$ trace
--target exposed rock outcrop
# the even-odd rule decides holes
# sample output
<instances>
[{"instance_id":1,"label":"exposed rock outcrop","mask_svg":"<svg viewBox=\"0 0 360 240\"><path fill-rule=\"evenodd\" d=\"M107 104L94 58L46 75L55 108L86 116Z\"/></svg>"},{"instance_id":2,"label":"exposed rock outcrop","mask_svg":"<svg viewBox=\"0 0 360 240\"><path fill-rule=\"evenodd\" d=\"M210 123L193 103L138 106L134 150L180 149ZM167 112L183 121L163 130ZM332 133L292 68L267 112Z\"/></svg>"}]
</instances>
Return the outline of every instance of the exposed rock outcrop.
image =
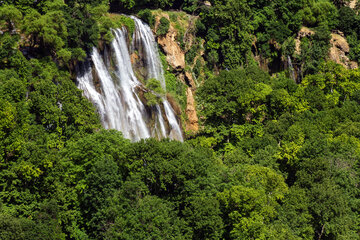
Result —
<instances>
[{"instance_id":1,"label":"exposed rock outcrop","mask_svg":"<svg viewBox=\"0 0 360 240\"><path fill-rule=\"evenodd\" d=\"M315 32L310 29L306 27L302 27L298 33L297 38L295 40L295 53L300 55L301 53L301 40L302 38L311 36L315 34Z\"/></svg>"},{"instance_id":2,"label":"exposed rock outcrop","mask_svg":"<svg viewBox=\"0 0 360 240\"><path fill-rule=\"evenodd\" d=\"M352 0L351 2L350 0L349 7L353 9L354 9L357 3L357 0Z\"/></svg>"},{"instance_id":3,"label":"exposed rock outcrop","mask_svg":"<svg viewBox=\"0 0 360 240\"><path fill-rule=\"evenodd\" d=\"M253 55L254 59L259 65L260 69L267 72L269 71L269 60L265 58L260 55Z\"/></svg>"},{"instance_id":4,"label":"exposed rock outcrop","mask_svg":"<svg viewBox=\"0 0 360 240\"><path fill-rule=\"evenodd\" d=\"M186 126L186 131L190 132L194 132L198 131L199 127L198 126L198 117L197 115L195 102L193 94L191 88L187 88L186 94L187 96L187 102L186 113L187 117Z\"/></svg>"},{"instance_id":5,"label":"exposed rock outcrop","mask_svg":"<svg viewBox=\"0 0 360 240\"><path fill-rule=\"evenodd\" d=\"M135 53L132 53L130 57L131 57L131 63L134 64L139 60L139 56Z\"/></svg>"},{"instance_id":6,"label":"exposed rock outcrop","mask_svg":"<svg viewBox=\"0 0 360 240\"><path fill-rule=\"evenodd\" d=\"M353 69L358 67L358 64L355 62L350 60L347 55L349 53L350 49L349 45L343 33L339 31L336 31L331 34L330 46L329 53L329 59L336 62L336 63L340 64L349 69ZM295 53L300 55L301 53L301 40L302 38L311 36L315 34L316 33L312 30L308 28L304 27L302 27L298 34L296 39L295 40Z\"/></svg>"},{"instance_id":7,"label":"exposed rock outcrop","mask_svg":"<svg viewBox=\"0 0 360 240\"><path fill-rule=\"evenodd\" d=\"M177 32L174 28L174 27L170 25L169 29L167 34L163 36L159 36L157 40L159 45L161 46L164 51L166 55L166 59L172 68L180 70L185 68L185 53L181 48L178 43L176 39L178 33ZM157 17L157 21L156 28L158 25L160 17ZM163 16L168 18L167 14L166 16Z\"/></svg>"},{"instance_id":8,"label":"exposed rock outcrop","mask_svg":"<svg viewBox=\"0 0 360 240\"><path fill-rule=\"evenodd\" d=\"M182 110L186 113L185 130L190 133L197 132L199 128L198 123L198 118L196 110L196 105L194 96L196 91L197 76L194 75L192 71L198 59L201 63L203 61L201 57L204 53L203 49L199 47L197 56L189 62L185 62L185 54L196 44L200 44L194 41L195 37L194 33L195 31L195 24L197 17L185 14L185 13L174 12L170 13L154 11L156 16L155 29L155 33L158 28L162 17L169 19L170 23L168 31L165 35L157 37L157 41L165 55L168 64L176 76L178 81L182 82L186 87L186 93L187 103L185 109ZM199 43L203 44L203 42Z\"/></svg>"},{"instance_id":9,"label":"exposed rock outcrop","mask_svg":"<svg viewBox=\"0 0 360 240\"><path fill-rule=\"evenodd\" d=\"M208 1L204 1L204 3L203 4L208 7L211 7L213 5Z\"/></svg>"},{"instance_id":10,"label":"exposed rock outcrop","mask_svg":"<svg viewBox=\"0 0 360 240\"><path fill-rule=\"evenodd\" d=\"M196 85L191 73L187 71L185 73L185 78L187 82L187 84L194 92L196 89Z\"/></svg>"},{"instance_id":11,"label":"exposed rock outcrop","mask_svg":"<svg viewBox=\"0 0 360 240\"><path fill-rule=\"evenodd\" d=\"M358 65L356 62L352 61L348 58L346 54L348 54L350 50L349 44L348 43L344 36L341 35L341 31L337 33L332 33L330 42L331 46L329 52L329 58L339 64L340 64L349 69L353 69L358 67Z\"/></svg>"}]
</instances>

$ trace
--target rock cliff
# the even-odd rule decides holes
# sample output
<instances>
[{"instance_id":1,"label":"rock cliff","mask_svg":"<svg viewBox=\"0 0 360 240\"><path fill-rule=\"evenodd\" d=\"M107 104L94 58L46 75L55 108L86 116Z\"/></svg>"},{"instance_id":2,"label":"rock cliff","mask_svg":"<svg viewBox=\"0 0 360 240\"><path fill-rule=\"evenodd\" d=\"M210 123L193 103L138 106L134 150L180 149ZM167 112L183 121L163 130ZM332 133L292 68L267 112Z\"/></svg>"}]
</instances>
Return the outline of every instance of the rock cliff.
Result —
<instances>
[{"instance_id":1,"label":"rock cliff","mask_svg":"<svg viewBox=\"0 0 360 240\"><path fill-rule=\"evenodd\" d=\"M195 58L190 62L187 60L186 55L193 46L195 37L195 21L198 18L181 12L162 12L154 11L155 21L154 31L156 32L159 26L161 17L164 17L168 19L170 23L168 31L165 35L161 35L157 37L157 41L166 57L166 61L170 67L166 70L170 71L176 75L178 81L182 82L186 87L186 106L184 110L186 115L185 120L185 130L189 133L198 131L198 118L196 110L196 103L195 99L197 80L195 75L192 70L194 67L197 60L203 55L203 51L199 52Z\"/></svg>"},{"instance_id":2,"label":"rock cliff","mask_svg":"<svg viewBox=\"0 0 360 240\"><path fill-rule=\"evenodd\" d=\"M329 52L329 58L339 64L340 64L349 69L353 69L358 68L358 64L355 62L350 60L347 55L349 53L350 49L349 45L346 39L342 33L338 32L339 33L332 33L330 42L331 46Z\"/></svg>"},{"instance_id":3,"label":"rock cliff","mask_svg":"<svg viewBox=\"0 0 360 240\"><path fill-rule=\"evenodd\" d=\"M173 69L182 70L185 68L185 53L181 48L176 40L178 35L177 31L175 29L171 24L169 28L167 35L159 36L157 40L159 45L160 45L166 55L166 59L167 61ZM159 21L159 17L157 17L157 25Z\"/></svg>"}]
</instances>

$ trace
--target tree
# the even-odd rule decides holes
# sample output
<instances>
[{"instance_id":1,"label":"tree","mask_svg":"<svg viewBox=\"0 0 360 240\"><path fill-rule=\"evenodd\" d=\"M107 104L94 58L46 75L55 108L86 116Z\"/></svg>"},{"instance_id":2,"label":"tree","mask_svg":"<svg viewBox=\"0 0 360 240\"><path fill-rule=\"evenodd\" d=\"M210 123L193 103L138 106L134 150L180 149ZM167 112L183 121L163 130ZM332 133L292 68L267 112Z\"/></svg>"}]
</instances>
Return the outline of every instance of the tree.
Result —
<instances>
[{"instance_id":1,"label":"tree","mask_svg":"<svg viewBox=\"0 0 360 240\"><path fill-rule=\"evenodd\" d=\"M249 25L249 17L251 13L250 7L246 1L241 1L228 0L224 1L216 1L212 7L203 11L201 15L202 17L202 21L208 29L206 36L206 42L207 40L206 48L209 53L213 50L217 51L220 57L220 63L222 63L222 67L232 69L237 68L246 63L246 54L250 51L252 39L250 35L252 31L251 23Z\"/></svg>"},{"instance_id":2,"label":"tree","mask_svg":"<svg viewBox=\"0 0 360 240\"><path fill-rule=\"evenodd\" d=\"M44 239L65 240L65 234L61 230L58 219L58 210L55 202L52 201L42 204L41 209L32 216L27 217L29 218L20 217L16 217L5 211L1 208L0 217L0 237L3 239L14 239L19 240L32 239L37 240Z\"/></svg>"},{"instance_id":3,"label":"tree","mask_svg":"<svg viewBox=\"0 0 360 240\"><path fill-rule=\"evenodd\" d=\"M265 105L266 97L270 94L272 90L270 86L265 83L269 80L269 76L266 73L255 67L242 70L222 71L219 76L208 79L206 83L200 88L198 94L204 104L203 109L203 113L208 124L218 125L220 123L225 123L226 125L239 124L247 122L251 122L262 121L265 116Z\"/></svg>"},{"instance_id":4,"label":"tree","mask_svg":"<svg viewBox=\"0 0 360 240\"><path fill-rule=\"evenodd\" d=\"M186 221L192 229L193 234L191 239L221 239L223 235L224 231L224 225L222 217L221 218L220 204L218 200L215 196L210 196L203 192L189 197L185 201L185 207L182 213Z\"/></svg>"},{"instance_id":5,"label":"tree","mask_svg":"<svg viewBox=\"0 0 360 240\"><path fill-rule=\"evenodd\" d=\"M339 8L344 6L350 3L351 0L333 0L332 2Z\"/></svg>"},{"instance_id":6,"label":"tree","mask_svg":"<svg viewBox=\"0 0 360 240\"><path fill-rule=\"evenodd\" d=\"M343 7L339 9L339 26L338 24L339 29L345 33L345 34L349 35L354 32L358 32L358 24L359 20L357 16L355 11L349 7Z\"/></svg>"},{"instance_id":7,"label":"tree","mask_svg":"<svg viewBox=\"0 0 360 240\"><path fill-rule=\"evenodd\" d=\"M162 36L160 35L165 35L168 31L170 25L170 21L167 18L163 17L160 19L160 23L157 30L157 35Z\"/></svg>"},{"instance_id":8,"label":"tree","mask_svg":"<svg viewBox=\"0 0 360 240\"><path fill-rule=\"evenodd\" d=\"M129 200L114 199L115 206L111 207L116 215L114 222L110 226L110 227L105 234L106 238L129 239L182 239L187 238L187 231L185 222L178 218L175 211L170 203L155 196L145 196L137 201L124 206L121 201L129 202Z\"/></svg>"},{"instance_id":9,"label":"tree","mask_svg":"<svg viewBox=\"0 0 360 240\"><path fill-rule=\"evenodd\" d=\"M276 219L277 213L278 201L284 198L284 195L288 190L283 177L273 171L273 170L255 165L237 165L230 171L229 183L225 190L217 194L220 203L220 207L225 217L223 217L226 228L225 238L243 238L247 239L256 238L263 239L271 237L278 238L280 233L273 229L272 223Z\"/></svg>"},{"instance_id":10,"label":"tree","mask_svg":"<svg viewBox=\"0 0 360 240\"><path fill-rule=\"evenodd\" d=\"M29 14L25 16L22 28L22 31L31 38L31 46L35 46L37 43L42 51L48 48L52 50L50 53L53 54L60 49L65 46L65 42L68 35L66 25L66 21L64 17L63 12L58 10L54 11L49 11L44 15L40 15L36 10L32 10Z\"/></svg>"},{"instance_id":11,"label":"tree","mask_svg":"<svg viewBox=\"0 0 360 240\"><path fill-rule=\"evenodd\" d=\"M12 32L12 31L16 30L16 24L20 23L22 16L21 12L15 7L12 5L5 5L0 7L0 25L1 27L3 20L7 25L7 29L11 34Z\"/></svg>"}]
</instances>

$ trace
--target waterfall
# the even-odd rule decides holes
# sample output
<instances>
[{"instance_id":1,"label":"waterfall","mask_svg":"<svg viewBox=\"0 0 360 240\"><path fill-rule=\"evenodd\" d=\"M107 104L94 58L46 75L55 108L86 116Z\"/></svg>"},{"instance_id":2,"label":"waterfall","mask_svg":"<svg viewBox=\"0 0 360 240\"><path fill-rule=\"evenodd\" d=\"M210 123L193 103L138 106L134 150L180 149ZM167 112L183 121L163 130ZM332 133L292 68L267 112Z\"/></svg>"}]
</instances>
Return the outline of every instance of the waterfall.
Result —
<instances>
[{"instance_id":1,"label":"waterfall","mask_svg":"<svg viewBox=\"0 0 360 240\"><path fill-rule=\"evenodd\" d=\"M103 126L108 129L116 129L122 132L125 137L133 141L137 141L145 138L154 137L159 139L168 137L169 138L183 141L181 128L175 113L165 96L161 97L162 103L152 106L147 106L143 103L144 99L142 96L145 90L147 91L134 72L128 47L128 37L127 28L112 30L115 38L112 42L109 49L105 48L103 55L94 47L91 54L91 61L82 63L78 70L78 75L77 80L79 89L83 90L83 94L94 104L100 116ZM154 78L160 81L162 88L166 90L164 74L155 39L149 27L136 18L132 17L136 23L136 27L131 48L137 50L141 48L144 58L143 60L146 64L147 79Z\"/></svg>"},{"instance_id":2,"label":"waterfall","mask_svg":"<svg viewBox=\"0 0 360 240\"><path fill-rule=\"evenodd\" d=\"M147 79L152 78L157 79L160 83L163 89L166 90L166 86L165 82L164 73L156 41L152 32L149 26L145 24L139 19L133 16L131 17L135 22L135 26L136 26L133 38L132 46L132 50L138 50L138 52L142 51L144 56L148 73ZM164 96L162 99L165 112L167 118L170 126L170 137L177 140L183 141L182 132L180 127L177 121L176 116L170 104Z\"/></svg>"},{"instance_id":3,"label":"waterfall","mask_svg":"<svg viewBox=\"0 0 360 240\"><path fill-rule=\"evenodd\" d=\"M291 58L290 56L286 57L288 58L288 64L289 70L292 80L296 82L295 73L295 71L292 63Z\"/></svg>"},{"instance_id":4,"label":"waterfall","mask_svg":"<svg viewBox=\"0 0 360 240\"><path fill-rule=\"evenodd\" d=\"M104 122L105 112L106 114L105 108L104 99L102 95L98 92L97 92L93 82L93 79L91 71L91 67L89 62L85 62L77 66L78 68L77 70L78 74L77 78L78 84L78 88L83 90L83 94L94 104L98 111L101 118L101 121Z\"/></svg>"},{"instance_id":5,"label":"waterfall","mask_svg":"<svg viewBox=\"0 0 360 240\"><path fill-rule=\"evenodd\" d=\"M151 30L149 26L145 24L138 18L132 16L131 18L134 20L136 26L133 38L132 46L132 50L136 49L144 55L144 59L146 64L147 72L147 79L154 78L160 81L162 88L166 91L166 86L165 82L164 73L162 65L158 51L157 43Z\"/></svg>"},{"instance_id":6,"label":"waterfall","mask_svg":"<svg viewBox=\"0 0 360 240\"><path fill-rule=\"evenodd\" d=\"M168 119L171 130L169 136L174 139L178 139L182 141L183 141L182 134L182 132L178 123L177 122L175 114L173 111L173 110L167 100L164 100L163 103L166 115Z\"/></svg>"}]
</instances>

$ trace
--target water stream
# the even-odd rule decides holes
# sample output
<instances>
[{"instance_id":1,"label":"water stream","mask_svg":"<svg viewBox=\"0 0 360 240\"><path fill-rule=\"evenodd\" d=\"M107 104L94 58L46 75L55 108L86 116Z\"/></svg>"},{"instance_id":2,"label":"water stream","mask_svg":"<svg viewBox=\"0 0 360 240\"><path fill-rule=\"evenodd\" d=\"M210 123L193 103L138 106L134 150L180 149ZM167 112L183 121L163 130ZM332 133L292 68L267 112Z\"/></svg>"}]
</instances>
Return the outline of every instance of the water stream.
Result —
<instances>
[{"instance_id":1,"label":"water stream","mask_svg":"<svg viewBox=\"0 0 360 240\"><path fill-rule=\"evenodd\" d=\"M83 90L84 95L95 105L100 116L103 126L107 129L116 129L122 132L125 137L135 141L146 138L153 137L160 139L167 138L183 141L182 132L181 128L175 113L171 105L168 101L165 96L161 97L162 103L152 106L146 106L141 99L141 92L144 87L142 83L136 77L131 61L128 45L128 33L126 28L112 30L115 38L112 42L109 51L105 49L103 54L100 54L99 50L94 47L91 56L91 61L83 63L77 77L78 84L78 88ZM139 19L132 17L136 24L136 26L131 47L132 51L142 51L141 55L144 59L147 74L146 79L153 78L158 80L165 91L166 88L164 74L156 42L150 28Z\"/></svg>"}]
</instances>

